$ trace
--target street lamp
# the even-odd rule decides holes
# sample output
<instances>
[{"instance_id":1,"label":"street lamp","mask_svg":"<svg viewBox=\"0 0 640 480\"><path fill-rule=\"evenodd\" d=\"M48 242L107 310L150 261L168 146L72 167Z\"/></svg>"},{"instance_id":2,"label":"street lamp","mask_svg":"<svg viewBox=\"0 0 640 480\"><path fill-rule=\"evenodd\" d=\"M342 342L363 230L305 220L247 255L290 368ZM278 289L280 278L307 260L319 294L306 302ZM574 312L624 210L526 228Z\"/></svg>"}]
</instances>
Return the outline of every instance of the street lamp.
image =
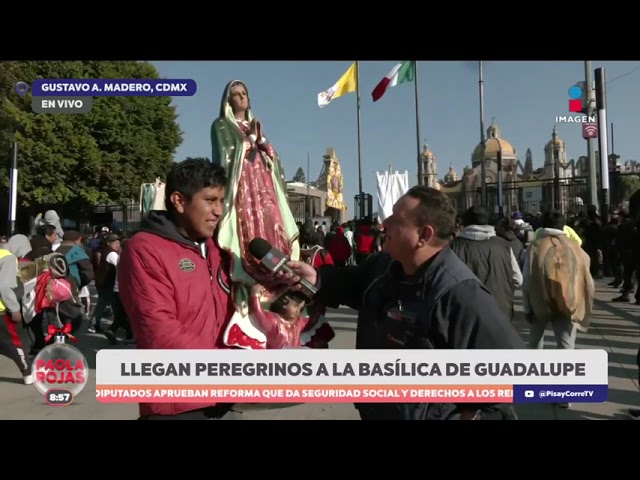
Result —
<instances>
[{"instance_id":1,"label":"street lamp","mask_svg":"<svg viewBox=\"0 0 640 480\"><path fill-rule=\"evenodd\" d=\"M312 214L311 202L310 189L310 154L308 151L307 156L307 174L306 179L307 187L305 207L305 212L306 216L305 220L311 218Z\"/></svg>"},{"instance_id":2,"label":"street lamp","mask_svg":"<svg viewBox=\"0 0 640 480\"><path fill-rule=\"evenodd\" d=\"M554 188L553 186L554 194L554 199L553 208L558 211L562 211L561 204L562 204L560 192L560 168L559 155L557 143L557 136L555 126L552 134L553 150L554 172Z\"/></svg>"},{"instance_id":3,"label":"street lamp","mask_svg":"<svg viewBox=\"0 0 640 480\"><path fill-rule=\"evenodd\" d=\"M480 124L480 134L481 156L481 204L486 206L488 202L487 192L486 171L485 153L486 149L485 142L484 119L484 92L483 69L483 62L479 60L479 102Z\"/></svg>"},{"instance_id":4,"label":"street lamp","mask_svg":"<svg viewBox=\"0 0 640 480\"><path fill-rule=\"evenodd\" d=\"M503 191L503 175L502 152L502 148L501 143L499 138L495 138L498 144L497 157L497 196L498 214L501 220L504 216Z\"/></svg>"},{"instance_id":5,"label":"street lamp","mask_svg":"<svg viewBox=\"0 0 640 480\"><path fill-rule=\"evenodd\" d=\"M9 203L10 207L9 210L10 232L11 236L16 234L16 222L17 202L18 180L18 143L16 138L13 147L13 154L10 175L10 194Z\"/></svg>"}]
</instances>

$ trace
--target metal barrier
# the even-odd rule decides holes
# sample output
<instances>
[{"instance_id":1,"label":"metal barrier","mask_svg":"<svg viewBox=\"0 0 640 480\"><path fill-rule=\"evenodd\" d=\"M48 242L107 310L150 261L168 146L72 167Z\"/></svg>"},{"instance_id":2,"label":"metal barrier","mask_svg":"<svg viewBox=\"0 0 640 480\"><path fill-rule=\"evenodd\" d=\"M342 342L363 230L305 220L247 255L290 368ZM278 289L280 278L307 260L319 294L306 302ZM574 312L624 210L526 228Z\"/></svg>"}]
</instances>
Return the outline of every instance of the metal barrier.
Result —
<instances>
[{"instance_id":1,"label":"metal barrier","mask_svg":"<svg viewBox=\"0 0 640 480\"><path fill-rule=\"evenodd\" d=\"M588 205L587 200L589 195L587 177L573 177L566 179L562 179L556 184L553 179L537 180L533 181L503 182L503 206L504 215L508 216L517 211L525 213L533 213L542 212L552 209L558 210L564 213L575 213L586 210ZM498 188L497 183L488 183L487 188L487 207L493 212L497 212ZM466 205L477 205L482 204L481 192L479 187L476 191L466 191ZM558 199L555 199L554 191L555 187L559 190Z\"/></svg>"}]
</instances>

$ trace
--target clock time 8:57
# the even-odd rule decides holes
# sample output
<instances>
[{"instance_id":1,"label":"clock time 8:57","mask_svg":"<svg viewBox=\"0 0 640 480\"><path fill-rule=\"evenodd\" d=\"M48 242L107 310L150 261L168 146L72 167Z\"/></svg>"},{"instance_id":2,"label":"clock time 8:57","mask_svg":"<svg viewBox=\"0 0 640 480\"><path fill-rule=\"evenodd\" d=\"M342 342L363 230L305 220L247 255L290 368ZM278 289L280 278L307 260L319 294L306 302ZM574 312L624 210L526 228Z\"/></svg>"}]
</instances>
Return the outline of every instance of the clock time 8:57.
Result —
<instances>
[{"instance_id":1,"label":"clock time 8:57","mask_svg":"<svg viewBox=\"0 0 640 480\"><path fill-rule=\"evenodd\" d=\"M73 401L73 395L70 391L62 389L58 389L54 390L49 390L45 395L45 399L48 405L57 406L63 406L70 405Z\"/></svg>"}]
</instances>

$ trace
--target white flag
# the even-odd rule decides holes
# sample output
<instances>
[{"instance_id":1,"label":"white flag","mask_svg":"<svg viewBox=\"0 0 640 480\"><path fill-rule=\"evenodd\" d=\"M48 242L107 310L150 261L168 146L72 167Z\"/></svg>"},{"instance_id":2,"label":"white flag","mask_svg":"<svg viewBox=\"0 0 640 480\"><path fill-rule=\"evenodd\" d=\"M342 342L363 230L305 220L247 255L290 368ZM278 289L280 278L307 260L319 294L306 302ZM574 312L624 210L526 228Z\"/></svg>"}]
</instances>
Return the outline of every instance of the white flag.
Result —
<instances>
[{"instance_id":1,"label":"white flag","mask_svg":"<svg viewBox=\"0 0 640 480\"><path fill-rule=\"evenodd\" d=\"M377 180L378 214L378 219L380 223L392 214L394 205L409 189L409 182L408 171L401 172L387 172L376 172Z\"/></svg>"}]
</instances>

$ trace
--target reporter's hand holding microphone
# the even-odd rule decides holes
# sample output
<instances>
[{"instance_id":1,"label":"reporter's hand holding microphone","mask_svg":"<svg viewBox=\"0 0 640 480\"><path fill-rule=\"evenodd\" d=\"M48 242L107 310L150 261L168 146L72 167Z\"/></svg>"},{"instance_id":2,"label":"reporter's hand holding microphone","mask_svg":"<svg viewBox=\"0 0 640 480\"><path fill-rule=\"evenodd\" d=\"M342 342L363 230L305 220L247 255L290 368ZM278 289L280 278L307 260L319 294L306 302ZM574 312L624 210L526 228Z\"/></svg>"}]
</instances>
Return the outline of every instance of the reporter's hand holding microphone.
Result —
<instances>
[{"instance_id":1,"label":"reporter's hand holding microphone","mask_svg":"<svg viewBox=\"0 0 640 480\"><path fill-rule=\"evenodd\" d=\"M312 285L317 284L317 272L313 267L305 262L295 261L288 261L286 264L291 271L289 272L279 271L276 275L276 277L282 279L284 283L290 285L292 290L301 290L303 287L300 282L305 280Z\"/></svg>"},{"instance_id":2,"label":"reporter's hand holding microphone","mask_svg":"<svg viewBox=\"0 0 640 480\"><path fill-rule=\"evenodd\" d=\"M265 240L261 238L256 238L249 243L249 251L261 264L265 269L273 273L276 278L289 286L291 290L302 292L311 299L318 292L315 286L317 282L317 271L311 266L304 262L294 261L290 260L284 253L273 247Z\"/></svg>"}]
</instances>

